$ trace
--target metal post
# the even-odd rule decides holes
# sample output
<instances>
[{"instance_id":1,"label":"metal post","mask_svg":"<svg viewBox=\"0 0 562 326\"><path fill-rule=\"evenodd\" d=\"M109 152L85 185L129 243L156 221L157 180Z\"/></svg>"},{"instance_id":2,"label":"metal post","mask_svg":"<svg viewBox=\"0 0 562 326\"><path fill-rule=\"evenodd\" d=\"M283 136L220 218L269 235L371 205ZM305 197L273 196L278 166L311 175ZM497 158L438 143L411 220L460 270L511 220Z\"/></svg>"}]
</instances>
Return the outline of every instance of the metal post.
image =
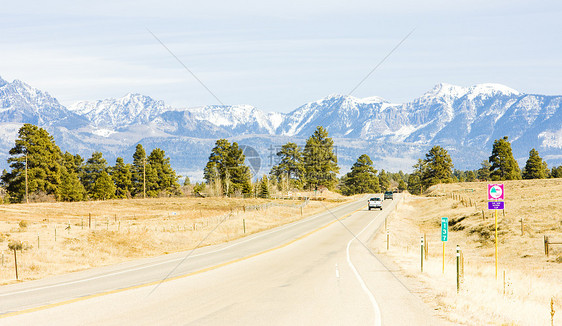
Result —
<instances>
[{"instance_id":1,"label":"metal post","mask_svg":"<svg viewBox=\"0 0 562 326\"><path fill-rule=\"evenodd\" d=\"M493 211L495 211L495 273L496 279L497 281L498 267L498 244L497 219L497 209Z\"/></svg>"},{"instance_id":2,"label":"metal post","mask_svg":"<svg viewBox=\"0 0 562 326\"><path fill-rule=\"evenodd\" d=\"M456 272L457 289L457 293L459 292L460 288L460 279L459 275L460 271L460 248L458 244L456 247Z\"/></svg>"},{"instance_id":3,"label":"metal post","mask_svg":"<svg viewBox=\"0 0 562 326\"><path fill-rule=\"evenodd\" d=\"M554 326L554 316L555 312L554 305L554 297L551 297L550 305L551 311L550 310L551 318L551 326Z\"/></svg>"},{"instance_id":4,"label":"metal post","mask_svg":"<svg viewBox=\"0 0 562 326\"><path fill-rule=\"evenodd\" d=\"M245 235L246 232L245 219L243 219L243 231Z\"/></svg>"},{"instance_id":5,"label":"metal post","mask_svg":"<svg viewBox=\"0 0 562 326\"><path fill-rule=\"evenodd\" d=\"M387 227L386 232L386 238L387 252L389 249L389 230Z\"/></svg>"},{"instance_id":6,"label":"metal post","mask_svg":"<svg viewBox=\"0 0 562 326\"><path fill-rule=\"evenodd\" d=\"M17 259L16 249L12 250L14 251L15 267L16 280L20 279L18 277Z\"/></svg>"},{"instance_id":7,"label":"metal post","mask_svg":"<svg viewBox=\"0 0 562 326\"><path fill-rule=\"evenodd\" d=\"M505 293L506 279L506 273L504 269L503 274L503 294L505 297Z\"/></svg>"},{"instance_id":8,"label":"metal post","mask_svg":"<svg viewBox=\"0 0 562 326\"><path fill-rule=\"evenodd\" d=\"M426 261L428 258L428 253L429 255L428 248L428 244L425 232L424 235L424 257Z\"/></svg>"},{"instance_id":9,"label":"metal post","mask_svg":"<svg viewBox=\"0 0 562 326\"><path fill-rule=\"evenodd\" d=\"M423 269L424 253L424 239L422 235L421 240L421 250L420 254L421 260L420 259L421 265L420 265L421 267L421 271L423 274Z\"/></svg>"},{"instance_id":10,"label":"metal post","mask_svg":"<svg viewBox=\"0 0 562 326\"><path fill-rule=\"evenodd\" d=\"M442 274L444 274L445 260L445 243L443 240L442 245L442 250L443 248L442 253Z\"/></svg>"}]
</instances>

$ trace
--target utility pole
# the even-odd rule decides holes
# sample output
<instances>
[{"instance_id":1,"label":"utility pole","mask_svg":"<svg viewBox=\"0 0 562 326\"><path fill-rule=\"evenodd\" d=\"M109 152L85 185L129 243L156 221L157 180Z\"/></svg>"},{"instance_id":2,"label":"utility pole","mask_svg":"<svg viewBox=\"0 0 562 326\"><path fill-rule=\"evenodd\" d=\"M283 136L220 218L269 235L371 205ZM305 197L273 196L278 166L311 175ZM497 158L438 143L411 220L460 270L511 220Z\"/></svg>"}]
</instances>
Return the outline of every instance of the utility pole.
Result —
<instances>
[{"instance_id":1,"label":"utility pole","mask_svg":"<svg viewBox=\"0 0 562 326\"><path fill-rule=\"evenodd\" d=\"M28 163L27 156L27 152L26 150L25 161L25 191L26 203L29 203L28 190Z\"/></svg>"},{"instance_id":2,"label":"utility pole","mask_svg":"<svg viewBox=\"0 0 562 326\"><path fill-rule=\"evenodd\" d=\"M147 198L146 197L146 158L143 158L143 199Z\"/></svg>"}]
</instances>

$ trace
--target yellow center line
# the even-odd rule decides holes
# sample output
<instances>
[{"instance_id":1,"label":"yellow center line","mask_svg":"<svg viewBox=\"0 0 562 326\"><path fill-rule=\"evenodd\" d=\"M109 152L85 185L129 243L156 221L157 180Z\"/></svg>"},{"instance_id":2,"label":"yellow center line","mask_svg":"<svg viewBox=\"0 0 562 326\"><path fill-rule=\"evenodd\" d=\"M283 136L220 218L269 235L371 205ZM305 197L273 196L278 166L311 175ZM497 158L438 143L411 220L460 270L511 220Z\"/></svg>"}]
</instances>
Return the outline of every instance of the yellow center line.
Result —
<instances>
[{"instance_id":1,"label":"yellow center line","mask_svg":"<svg viewBox=\"0 0 562 326\"><path fill-rule=\"evenodd\" d=\"M156 285L162 283L180 279L206 272L242 261L286 247L315 233L328 227L338 221L336 218L335 220L327 224L281 245L247 256L243 257L205 268L189 273L165 279L119 289L98 293L54 303L36 307L7 313L0 315L0 319L35 312L73 303L94 298L140 288ZM339 219L340 221L350 216L363 208L363 206L345 215Z\"/></svg>"}]
</instances>

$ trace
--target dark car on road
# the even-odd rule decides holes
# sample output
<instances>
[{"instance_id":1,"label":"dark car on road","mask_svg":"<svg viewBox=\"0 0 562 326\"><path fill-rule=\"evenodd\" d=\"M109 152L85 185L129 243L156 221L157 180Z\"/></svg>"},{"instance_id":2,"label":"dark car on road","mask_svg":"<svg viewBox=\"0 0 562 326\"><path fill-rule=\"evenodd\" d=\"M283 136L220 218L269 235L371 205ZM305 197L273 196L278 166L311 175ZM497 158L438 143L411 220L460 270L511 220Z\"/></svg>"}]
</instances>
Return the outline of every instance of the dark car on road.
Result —
<instances>
[{"instance_id":1,"label":"dark car on road","mask_svg":"<svg viewBox=\"0 0 562 326\"><path fill-rule=\"evenodd\" d=\"M389 199L393 200L393 192L391 191L386 191L384 194L384 198L385 200Z\"/></svg>"}]
</instances>

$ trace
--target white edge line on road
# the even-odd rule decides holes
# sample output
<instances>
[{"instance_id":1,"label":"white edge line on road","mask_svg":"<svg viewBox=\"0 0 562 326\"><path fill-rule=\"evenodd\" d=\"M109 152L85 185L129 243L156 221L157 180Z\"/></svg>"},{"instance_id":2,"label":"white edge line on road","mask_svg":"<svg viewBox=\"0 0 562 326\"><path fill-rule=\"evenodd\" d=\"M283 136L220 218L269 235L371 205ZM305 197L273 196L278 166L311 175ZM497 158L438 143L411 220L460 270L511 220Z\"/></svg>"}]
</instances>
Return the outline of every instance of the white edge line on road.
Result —
<instances>
[{"instance_id":1,"label":"white edge line on road","mask_svg":"<svg viewBox=\"0 0 562 326\"><path fill-rule=\"evenodd\" d=\"M380 308L372 293L368 288L366 284L355 267L351 261L350 254L350 247L351 243L365 231L376 219L374 219L354 237L348 242L346 250L347 256L347 261L350 267L353 271L361 286L364 291L368 296L374 310L375 315L374 326L381 326L382 322L381 321L381 313Z\"/></svg>"},{"instance_id":2,"label":"white edge line on road","mask_svg":"<svg viewBox=\"0 0 562 326\"><path fill-rule=\"evenodd\" d=\"M47 309L93 298L121 292L133 289L136 289L150 286L163 281L155 281L125 288L117 289L105 292L83 296L68 300L27 309L0 314L0 319ZM337 222L339 220L335 220L331 222L313 230L297 238L273 248L244 257L229 261L186 274L184 274L166 279L162 282L170 281L198 274L225 266L271 252L288 246L311 235L324 229ZM344 215L340 220L353 214L364 207L360 207ZM351 203L346 205L341 205L346 207L351 205Z\"/></svg>"},{"instance_id":3,"label":"white edge line on road","mask_svg":"<svg viewBox=\"0 0 562 326\"><path fill-rule=\"evenodd\" d=\"M78 280L61 283L23 290L5 293L0 295L2 297L37 291L52 288L74 284L87 282L98 279L127 273L139 270L150 268L183 260L185 258L178 258L169 260L139 267L101 275ZM192 258L207 255L226 250L226 249L245 243L286 229L307 222L312 221L323 215L321 214L316 214L294 223L276 228L272 230L265 231L257 235L212 251L191 256ZM336 208L339 209L346 207L358 202L359 201L354 201Z\"/></svg>"}]
</instances>

